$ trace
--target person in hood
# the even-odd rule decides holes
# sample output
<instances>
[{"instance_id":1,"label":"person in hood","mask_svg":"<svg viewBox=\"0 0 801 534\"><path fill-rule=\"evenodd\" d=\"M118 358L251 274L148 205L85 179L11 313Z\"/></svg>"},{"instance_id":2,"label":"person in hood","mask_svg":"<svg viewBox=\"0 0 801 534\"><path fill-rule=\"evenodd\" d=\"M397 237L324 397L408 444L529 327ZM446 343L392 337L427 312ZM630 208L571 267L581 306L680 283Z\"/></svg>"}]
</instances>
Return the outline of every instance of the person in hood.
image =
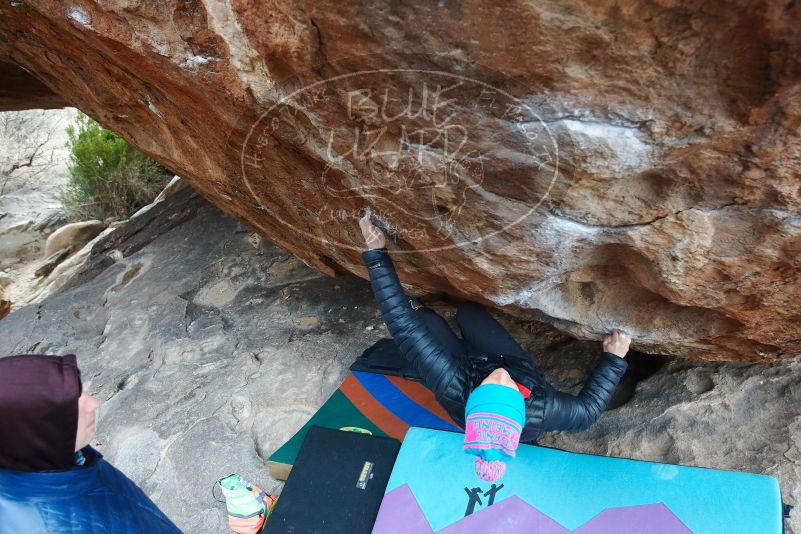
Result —
<instances>
[{"instance_id":1,"label":"person in hood","mask_svg":"<svg viewBox=\"0 0 801 534\"><path fill-rule=\"evenodd\" d=\"M58 356L44 355L18 355L0 358L0 534L37 533L176 533L181 532L132 481L110 464L89 444L95 434L95 413L101 402L83 391L75 355Z\"/></svg>"},{"instance_id":2,"label":"person in hood","mask_svg":"<svg viewBox=\"0 0 801 534\"><path fill-rule=\"evenodd\" d=\"M587 379L577 396L556 390L539 370L526 352L480 303L468 301L458 305L456 316L463 338L458 338L442 317L413 299L407 299L388 252L384 232L375 225L369 209L359 222L367 247L361 254L381 313L389 332L405 357L415 368L452 419L466 429L465 452L477 455L476 473L486 480L497 480L503 473L502 460L512 458L518 442L533 443L543 432L586 429L594 423L606 408L628 364L625 359L632 338L617 328L604 338L600 362ZM498 421L499 410L503 411L503 419L508 425L493 432L485 432L489 419ZM489 449L501 449L504 455L484 453ZM504 386L516 389L519 396L504 390Z\"/></svg>"}]
</instances>

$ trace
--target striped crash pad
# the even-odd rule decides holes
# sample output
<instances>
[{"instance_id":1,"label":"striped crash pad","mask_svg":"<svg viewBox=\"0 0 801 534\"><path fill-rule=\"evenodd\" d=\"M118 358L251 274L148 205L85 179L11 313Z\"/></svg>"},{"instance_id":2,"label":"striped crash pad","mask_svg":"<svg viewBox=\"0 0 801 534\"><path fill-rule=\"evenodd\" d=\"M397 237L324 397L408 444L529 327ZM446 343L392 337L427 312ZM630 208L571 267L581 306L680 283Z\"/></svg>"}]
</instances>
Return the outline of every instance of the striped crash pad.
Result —
<instances>
[{"instance_id":1,"label":"striped crash pad","mask_svg":"<svg viewBox=\"0 0 801 534\"><path fill-rule=\"evenodd\" d=\"M286 480L310 426L314 425L330 428L353 427L369 431L373 435L390 437L402 441L411 426L458 432L463 432L434 398L433 392L420 383L400 377L357 371L351 371L341 385L303 427L282 446L268 458L267 463L270 475L277 480Z\"/></svg>"},{"instance_id":2,"label":"striped crash pad","mask_svg":"<svg viewBox=\"0 0 801 534\"><path fill-rule=\"evenodd\" d=\"M505 475L493 485L482 480L473 471L473 457L463 453L463 434L413 428L408 433L395 463L372 534L457 534L479 532L483 534L723 534L782 534L782 501L777 480L769 476L573 453L543 447L520 445L515 459L508 463Z\"/></svg>"}]
</instances>

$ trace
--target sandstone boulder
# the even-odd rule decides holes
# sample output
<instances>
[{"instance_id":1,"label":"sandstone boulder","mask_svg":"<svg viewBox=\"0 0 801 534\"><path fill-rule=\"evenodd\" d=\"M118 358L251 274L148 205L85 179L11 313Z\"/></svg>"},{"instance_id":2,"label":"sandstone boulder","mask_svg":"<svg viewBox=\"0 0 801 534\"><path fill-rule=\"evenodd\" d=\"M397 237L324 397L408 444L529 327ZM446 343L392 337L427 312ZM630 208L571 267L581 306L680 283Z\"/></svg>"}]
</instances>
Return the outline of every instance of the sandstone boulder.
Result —
<instances>
[{"instance_id":1,"label":"sandstone boulder","mask_svg":"<svg viewBox=\"0 0 801 534\"><path fill-rule=\"evenodd\" d=\"M105 224L101 221L93 220L68 224L61 227L51 234L48 238L45 247L45 257L48 258L59 254L59 252L65 250L71 253L76 251L82 247L103 231Z\"/></svg>"},{"instance_id":2,"label":"sandstone boulder","mask_svg":"<svg viewBox=\"0 0 801 534\"><path fill-rule=\"evenodd\" d=\"M52 273L54 269L66 259L71 254L70 248L63 248L44 259L42 264L34 271L34 275L38 278L45 277Z\"/></svg>"},{"instance_id":3,"label":"sandstone boulder","mask_svg":"<svg viewBox=\"0 0 801 534\"><path fill-rule=\"evenodd\" d=\"M801 293L801 196L799 186L801 139L801 3L773 0L758 3L712 0L699 4L675 2L465 2L457 4L339 1L153 3L143 1L63 4L52 0L33 0L0 5L0 55L25 68L56 93L180 175L215 204L325 274L366 273L359 256L358 212L369 205L393 231L401 279L423 290L477 300L523 317L537 317L581 338L598 339L614 325L632 332L640 350L711 359L772 360L801 354L797 302Z\"/></svg>"},{"instance_id":4,"label":"sandstone boulder","mask_svg":"<svg viewBox=\"0 0 801 534\"><path fill-rule=\"evenodd\" d=\"M174 176L170 181L153 201L150 205L163 201L179 191L180 191L187 187L186 182L182 180L179 176Z\"/></svg>"}]
</instances>

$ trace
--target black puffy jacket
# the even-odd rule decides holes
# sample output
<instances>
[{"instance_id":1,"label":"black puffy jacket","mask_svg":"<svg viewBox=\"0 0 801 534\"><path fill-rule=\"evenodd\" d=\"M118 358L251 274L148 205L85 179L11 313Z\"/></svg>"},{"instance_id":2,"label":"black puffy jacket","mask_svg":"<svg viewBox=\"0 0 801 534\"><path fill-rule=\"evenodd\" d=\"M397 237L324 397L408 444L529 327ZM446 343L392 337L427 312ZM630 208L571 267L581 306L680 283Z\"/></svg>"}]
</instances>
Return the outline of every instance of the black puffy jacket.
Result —
<instances>
[{"instance_id":1,"label":"black puffy jacket","mask_svg":"<svg viewBox=\"0 0 801 534\"><path fill-rule=\"evenodd\" d=\"M440 344L414 312L397 276L387 249L375 249L362 252L362 258L368 269L374 294L388 330L404 355L414 366L428 387L432 389L438 401L460 426L464 426L464 411L469 393L489 374L499 367L504 367L515 381L531 390L532 394L526 400L526 421L520 441L533 441L543 432L562 430L578 430L590 427L605 409L627 365L624 359L607 352L594 370L577 396L557 391L530 360L496 354L475 354L457 355L448 351Z\"/></svg>"}]
</instances>

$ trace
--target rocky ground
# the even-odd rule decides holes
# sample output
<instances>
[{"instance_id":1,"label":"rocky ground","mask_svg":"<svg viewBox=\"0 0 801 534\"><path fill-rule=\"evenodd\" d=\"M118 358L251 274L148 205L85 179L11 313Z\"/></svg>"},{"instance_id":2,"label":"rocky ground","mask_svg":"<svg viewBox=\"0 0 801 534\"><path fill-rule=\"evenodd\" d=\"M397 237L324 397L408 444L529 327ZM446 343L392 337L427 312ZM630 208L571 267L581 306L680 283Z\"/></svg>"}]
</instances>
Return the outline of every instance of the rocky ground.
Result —
<instances>
[{"instance_id":1,"label":"rocky ground","mask_svg":"<svg viewBox=\"0 0 801 534\"><path fill-rule=\"evenodd\" d=\"M35 352L78 354L87 389L103 400L95 447L133 479L187 532L227 532L224 505L211 498L214 479L231 472L242 473L271 493L280 491L281 484L270 478L263 460L303 424L336 388L351 362L366 348L387 334L367 282L355 276L326 278L217 210L189 189L183 189L95 241L85 262L53 296L17 310L0 322L0 354ZM786 501L795 505L801 496L801 361L786 361L775 364L723 364L674 359L638 387L633 401L604 415L596 426L585 432L550 434L541 443L576 451L771 474L779 478ZM576 389L599 353L600 343L572 340L541 323L521 321L496 313L559 387ZM423 298L452 321L452 306ZM789 532L801 532L801 520L792 518Z\"/></svg>"}]
</instances>

